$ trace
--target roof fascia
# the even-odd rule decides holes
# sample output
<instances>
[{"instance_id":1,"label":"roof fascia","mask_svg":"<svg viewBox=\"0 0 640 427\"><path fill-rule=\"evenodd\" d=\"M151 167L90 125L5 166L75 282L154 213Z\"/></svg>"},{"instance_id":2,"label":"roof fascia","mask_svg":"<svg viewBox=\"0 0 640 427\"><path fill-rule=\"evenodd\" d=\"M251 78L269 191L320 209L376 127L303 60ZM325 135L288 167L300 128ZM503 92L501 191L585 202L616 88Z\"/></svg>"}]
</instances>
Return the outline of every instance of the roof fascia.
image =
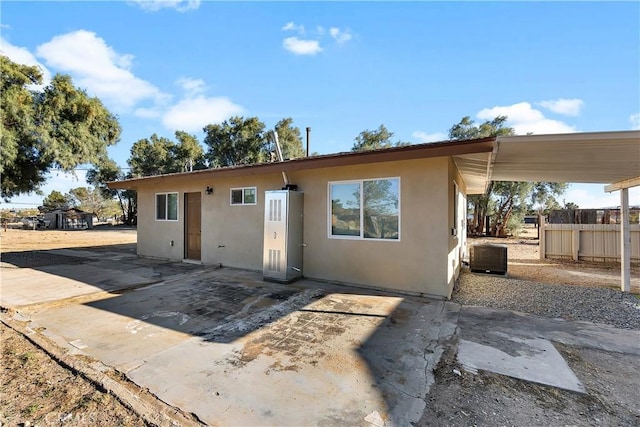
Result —
<instances>
[{"instance_id":1,"label":"roof fascia","mask_svg":"<svg viewBox=\"0 0 640 427\"><path fill-rule=\"evenodd\" d=\"M150 184L169 179L181 181L201 177L223 177L246 176L295 171L376 163L438 157L443 157L475 153L490 152L494 149L495 137L481 139L416 145L353 153L342 153L269 163L212 169L189 172L144 177L106 183L110 189L135 189L141 185Z\"/></svg>"}]
</instances>

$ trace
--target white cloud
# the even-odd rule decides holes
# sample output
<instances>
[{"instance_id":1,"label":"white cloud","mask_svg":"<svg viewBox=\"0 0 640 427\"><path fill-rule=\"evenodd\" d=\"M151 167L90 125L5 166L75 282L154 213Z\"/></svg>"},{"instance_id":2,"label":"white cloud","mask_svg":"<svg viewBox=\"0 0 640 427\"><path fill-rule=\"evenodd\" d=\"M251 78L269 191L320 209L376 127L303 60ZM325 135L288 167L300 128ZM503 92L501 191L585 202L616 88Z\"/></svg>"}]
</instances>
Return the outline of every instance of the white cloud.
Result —
<instances>
[{"instance_id":1,"label":"white cloud","mask_svg":"<svg viewBox=\"0 0 640 427\"><path fill-rule=\"evenodd\" d=\"M640 130L640 113L638 113L630 115L629 120L631 123L632 129L636 130Z\"/></svg>"},{"instance_id":2,"label":"white cloud","mask_svg":"<svg viewBox=\"0 0 640 427\"><path fill-rule=\"evenodd\" d=\"M12 61L19 64L39 67L43 75L43 84L48 84L51 79L51 73L44 65L40 63L32 53L27 48L16 46L10 43L5 38L0 37L0 51Z\"/></svg>"},{"instance_id":3,"label":"white cloud","mask_svg":"<svg viewBox=\"0 0 640 427\"><path fill-rule=\"evenodd\" d=\"M333 28L330 28L329 32L332 38L341 44L345 42L351 40L352 36L348 30L346 31L340 30L340 29L336 27L331 27Z\"/></svg>"},{"instance_id":4,"label":"white cloud","mask_svg":"<svg viewBox=\"0 0 640 427\"><path fill-rule=\"evenodd\" d=\"M95 95L117 110L129 110L141 101L150 100L156 103L165 103L169 97L152 84L135 76L130 70L134 56L127 54L119 54L102 39L92 32L81 30L73 32L57 36L50 41L39 46L36 51L37 56L43 58L47 65L72 75L76 85L86 89L91 95Z\"/></svg>"},{"instance_id":5,"label":"white cloud","mask_svg":"<svg viewBox=\"0 0 640 427\"><path fill-rule=\"evenodd\" d=\"M561 133L569 133L576 132L576 128L561 121L546 118L541 111L533 108L529 102L522 102L508 106L498 106L491 108L485 108L478 113L477 117L483 120L492 120L498 116L507 116L509 125L514 128L516 134L524 134L531 133L538 134Z\"/></svg>"},{"instance_id":6,"label":"white cloud","mask_svg":"<svg viewBox=\"0 0 640 427\"><path fill-rule=\"evenodd\" d=\"M189 132L201 131L204 126L211 123L219 123L234 115L241 114L245 110L226 97L208 97L203 94L207 88L205 80L188 77L182 77L175 82L184 91L184 95L178 103L168 108L161 114L164 126L172 130L183 130ZM154 117L159 113L158 109L147 109L141 108L135 113L142 117Z\"/></svg>"},{"instance_id":7,"label":"white cloud","mask_svg":"<svg viewBox=\"0 0 640 427\"><path fill-rule=\"evenodd\" d=\"M190 10L194 10L199 8L201 0L134 0L130 1L144 10L155 12L166 8L172 8L180 12L185 12Z\"/></svg>"},{"instance_id":8,"label":"white cloud","mask_svg":"<svg viewBox=\"0 0 640 427\"><path fill-rule=\"evenodd\" d=\"M205 91L206 87L205 82L201 79L196 79L184 77L177 80L177 84L186 92L188 96L193 96L201 93Z\"/></svg>"},{"instance_id":9,"label":"white cloud","mask_svg":"<svg viewBox=\"0 0 640 427\"><path fill-rule=\"evenodd\" d=\"M580 99L564 99L560 98L562 99L542 101L537 104L548 109L553 112L560 114L572 116L578 116L580 112L585 103Z\"/></svg>"},{"instance_id":10,"label":"white cloud","mask_svg":"<svg viewBox=\"0 0 640 427\"><path fill-rule=\"evenodd\" d=\"M297 55L315 55L323 50L320 44L320 40L327 34L338 44L344 43L352 39L352 34L347 30L342 30L337 27L331 27L327 30L324 26L316 25L315 31L311 31L313 38L288 37L283 40L283 47L287 50ZM297 31L299 35L304 36L306 31L304 25L298 25L293 22L288 22L280 29L284 31Z\"/></svg>"},{"instance_id":11,"label":"white cloud","mask_svg":"<svg viewBox=\"0 0 640 427\"><path fill-rule=\"evenodd\" d=\"M135 116L146 119L151 119L158 118L162 116L162 111L160 108L156 107L146 108L148 107L139 107L141 108L136 108L133 113Z\"/></svg>"},{"instance_id":12,"label":"white cloud","mask_svg":"<svg viewBox=\"0 0 640 427\"><path fill-rule=\"evenodd\" d=\"M287 22L281 29L284 31L295 31L299 33L300 34L304 34L305 32L305 27L302 25L297 25L293 22Z\"/></svg>"},{"instance_id":13,"label":"white cloud","mask_svg":"<svg viewBox=\"0 0 640 427\"><path fill-rule=\"evenodd\" d=\"M198 96L186 98L169 108L162 118L162 122L168 129L175 130L183 130L189 132L201 131L204 126L211 123L218 123L223 121L234 115L242 113L244 109L225 97L206 97L198 94Z\"/></svg>"},{"instance_id":14,"label":"white cloud","mask_svg":"<svg viewBox=\"0 0 640 427\"><path fill-rule=\"evenodd\" d=\"M431 133L431 134L421 131L416 131L412 133L412 137L416 139L421 143L444 141L448 139L448 135L444 133L439 132Z\"/></svg>"},{"instance_id":15,"label":"white cloud","mask_svg":"<svg viewBox=\"0 0 640 427\"><path fill-rule=\"evenodd\" d=\"M314 40L307 40L301 39L297 37L288 37L283 40L283 47L287 50L297 55L314 55L318 53L322 50L318 41Z\"/></svg>"}]
</instances>

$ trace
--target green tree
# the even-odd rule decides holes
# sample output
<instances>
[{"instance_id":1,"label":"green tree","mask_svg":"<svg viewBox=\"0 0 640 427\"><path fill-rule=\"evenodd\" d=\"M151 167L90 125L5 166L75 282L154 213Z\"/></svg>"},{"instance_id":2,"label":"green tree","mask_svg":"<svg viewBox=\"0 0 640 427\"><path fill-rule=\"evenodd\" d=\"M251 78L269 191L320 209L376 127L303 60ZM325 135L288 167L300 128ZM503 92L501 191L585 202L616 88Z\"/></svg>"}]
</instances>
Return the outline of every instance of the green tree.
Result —
<instances>
[{"instance_id":1,"label":"green tree","mask_svg":"<svg viewBox=\"0 0 640 427\"><path fill-rule=\"evenodd\" d=\"M466 115L459 123L452 126L449 131L449 139L454 140L475 139L496 136L504 136L515 135L514 129L506 126L507 116L498 116L492 120L488 120L478 125Z\"/></svg>"},{"instance_id":2,"label":"green tree","mask_svg":"<svg viewBox=\"0 0 640 427\"><path fill-rule=\"evenodd\" d=\"M133 144L128 161L133 176L138 177L190 171L207 168L202 147L195 136L182 131L176 131L175 135L178 143L164 137L154 134L149 138L140 139Z\"/></svg>"},{"instance_id":3,"label":"green tree","mask_svg":"<svg viewBox=\"0 0 640 427\"><path fill-rule=\"evenodd\" d=\"M282 151L283 157L286 159L304 158L306 154L302 144L301 133L299 128L292 125L293 121L292 118L284 118L275 125L275 129L278 134L278 138Z\"/></svg>"},{"instance_id":4,"label":"green tree","mask_svg":"<svg viewBox=\"0 0 640 427\"><path fill-rule=\"evenodd\" d=\"M557 198L565 192L568 187L568 183L548 182L534 182L529 194L530 204L532 208L537 206L538 213L544 213L554 209L560 209L561 206Z\"/></svg>"},{"instance_id":5,"label":"green tree","mask_svg":"<svg viewBox=\"0 0 640 427\"><path fill-rule=\"evenodd\" d=\"M176 131L175 136L178 141L178 143L173 147L172 154L174 161L173 172L179 172L206 169L206 162L203 149L196 137L183 131Z\"/></svg>"},{"instance_id":6,"label":"green tree","mask_svg":"<svg viewBox=\"0 0 640 427\"><path fill-rule=\"evenodd\" d=\"M564 199L563 201L563 205L562 209L565 209L570 210L568 209L574 210L579 209L579 207L576 203L572 202L566 202Z\"/></svg>"},{"instance_id":7,"label":"green tree","mask_svg":"<svg viewBox=\"0 0 640 427\"><path fill-rule=\"evenodd\" d=\"M211 167L218 167L253 164L263 162L268 158L268 154L264 123L256 117L247 118L235 116L220 124L209 124L203 129L206 134L204 142L208 149L205 155Z\"/></svg>"},{"instance_id":8,"label":"green tree","mask_svg":"<svg viewBox=\"0 0 640 427\"><path fill-rule=\"evenodd\" d=\"M114 205L118 206L113 198L105 198L103 192L101 192L99 188L78 187L70 190L68 196L73 206L86 212L90 212L94 214L99 218L103 218L114 210Z\"/></svg>"},{"instance_id":9,"label":"green tree","mask_svg":"<svg viewBox=\"0 0 640 427\"><path fill-rule=\"evenodd\" d=\"M71 206L72 202L69 197L54 189L50 194L43 199L42 206L38 208L43 212L51 212L56 210L60 210L67 209Z\"/></svg>"},{"instance_id":10,"label":"green tree","mask_svg":"<svg viewBox=\"0 0 640 427\"><path fill-rule=\"evenodd\" d=\"M127 162L131 169L131 174L135 177L158 175L167 173L176 172L177 165L173 153L176 148L176 144L172 141L163 137L159 137L154 133L151 137L138 140L133 145L130 152L131 154Z\"/></svg>"},{"instance_id":11,"label":"green tree","mask_svg":"<svg viewBox=\"0 0 640 427\"><path fill-rule=\"evenodd\" d=\"M136 224L137 208L137 195L135 191L131 190L110 189L106 184L110 182L134 177L130 174L124 174L115 162L110 159L106 159L96 168L89 170L86 178L87 182L99 190L106 199L117 199L124 222L129 225Z\"/></svg>"},{"instance_id":12,"label":"green tree","mask_svg":"<svg viewBox=\"0 0 640 427\"><path fill-rule=\"evenodd\" d=\"M358 152L405 146L410 145L410 143L401 141L392 142L391 139L394 134L387 129L382 123L376 130L363 130L355 139L351 151Z\"/></svg>"},{"instance_id":13,"label":"green tree","mask_svg":"<svg viewBox=\"0 0 640 427\"><path fill-rule=\"evenodd\" d=\"M394 135L382 124L375 130L364 130L355 138L355 142L352 147L352 151L357 152L374 150L392 147L394 145L390 138Z\"/></svg>"},{"instance_id":14,"label":"green tree","mask_svg":"<svg viewBox=\"0 0 640 427\"><path fill-rule=\"evenodd\" d=\"M65 75L56 75L42 91L31 90L28 86L42 84L42 75L38 68L16 64L4 56L0 56L0 145L2 156L0 162L1 194L5 201L18 194L37 191L51 169L70 171L82 164L95 164L107 157L107 147L116 143L120 135L120 127L116 118L106 109L98 98L90 98L85 92L74 87L71 78Z\"/></svg>"}]
</instances>

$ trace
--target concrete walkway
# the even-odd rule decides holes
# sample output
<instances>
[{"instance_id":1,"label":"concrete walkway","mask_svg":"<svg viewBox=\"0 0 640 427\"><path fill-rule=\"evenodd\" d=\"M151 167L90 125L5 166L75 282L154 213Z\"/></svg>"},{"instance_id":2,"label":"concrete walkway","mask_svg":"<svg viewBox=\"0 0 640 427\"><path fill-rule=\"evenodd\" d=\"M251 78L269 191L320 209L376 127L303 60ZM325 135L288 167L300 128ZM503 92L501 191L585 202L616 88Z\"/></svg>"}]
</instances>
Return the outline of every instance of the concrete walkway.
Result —
<instances>
[{"instance_id":1,"label":"concrete walkway","mask_svg":"<svg viewBox=\"0 0 640 427\"><path fill-rule=\"evenodd\" d=\"M117 370L170 405L176 406L211 425L411 425L419 420L424 411L435 368L446 346L458 343L458 361L469 370L481 369L584 393L584 387L553 346L554 341L640 356L640 333L583 322L568 322L479 307L461 307L452 303L301 280L290 285L263 282L257 273L143 259L120 253L67 250L45 253L35 267L14 268L3 263L0 305L13 311L15 319L23 320L31 330L37 330L71 353L87 355ZM43 259L56 260L56 265L48 265ZM69 263L59 261L68 256Z\"/></svg>"}]
</instances>

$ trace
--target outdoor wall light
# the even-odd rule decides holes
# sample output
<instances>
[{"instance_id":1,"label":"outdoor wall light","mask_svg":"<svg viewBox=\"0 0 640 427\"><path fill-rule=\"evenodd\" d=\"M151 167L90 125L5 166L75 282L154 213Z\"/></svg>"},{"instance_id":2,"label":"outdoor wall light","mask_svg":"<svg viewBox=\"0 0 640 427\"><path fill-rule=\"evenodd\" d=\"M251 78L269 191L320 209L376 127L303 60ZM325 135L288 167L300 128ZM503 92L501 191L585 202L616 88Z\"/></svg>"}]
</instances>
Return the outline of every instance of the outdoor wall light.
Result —
<instances>
[{"instance_id":1,"label":"outdoor wall light","mask_svg":"<svg viewBox=\"0 0 640 427\"><path fill-rule=\"evenodd\" d=\"M209 195L213 194L213 190L214 191L212 187L208 186L207 185L205 192L206 190L206 194Z\"/></svg>"}]
</instances>

